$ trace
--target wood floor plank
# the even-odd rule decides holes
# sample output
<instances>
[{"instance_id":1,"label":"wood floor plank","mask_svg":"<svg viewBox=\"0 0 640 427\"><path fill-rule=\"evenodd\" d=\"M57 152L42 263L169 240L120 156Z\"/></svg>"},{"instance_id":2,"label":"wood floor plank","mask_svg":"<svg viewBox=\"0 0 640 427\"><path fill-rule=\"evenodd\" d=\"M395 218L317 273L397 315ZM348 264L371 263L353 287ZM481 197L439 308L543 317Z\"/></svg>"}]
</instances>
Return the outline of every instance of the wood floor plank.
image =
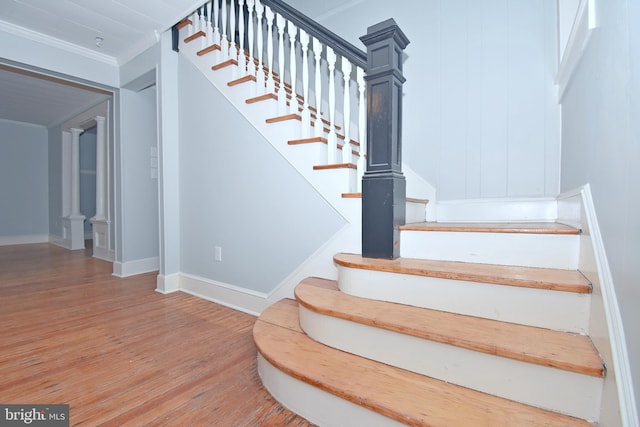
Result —
<instances>
[{"instance_id":1,"label":"wood floor plank","mask_svg":"<svg viewBox=\"0 0 640 427\"><path fill-rule=\"evenodd\" d=\"M334 256L334 263L346 267L438 278L521 287L580 293L590 293L592 289L590 282L580 271L545 268L497 265L451 261L441 261L409 258L383 259L366 258L356 254L341 253Z\"/></svg>"},{"instance_id":2,"label":"wood floor plank","mask_svg":"<svg viewBox=\"0 0 640 427\"><path fill-rule=\"evenodd\" d=\"M296 322L297 312L293 306L280 307L281 312L274 316L270 313L271 307L263 313L254 326L254 335L259 351L267 361L290 376L409 425L438 427L451 426L465 427L496 426L509 425L521 427L546 426L550 427L593 426L588 422L535 408L437 380L330 348L310 339L304 334L287 326ZM281 315L285 312L290 313L288 319ZM277 325L278 319L284 321Z\"/></svg>"},{"instance_id":3,"label":"wood floor plank","mask_svg":"<svg viewBox=\"0 0 640 427\"><path fill-rule=\"evenodd\" d=\"M311 424L281 406L263 387L256 371L256 349L251 333L255 317L182 293L163 295L155 292L156 282L155 273L123 278L113 277L111 264L85 256L84 251L70 251L48 244L0 246L0 324L4 328L0 345L0 403L70 403L71 425L119 425L128 426L151 425L199 425L244 426L270 425L303 427Z\"/></svg>"},{"instance_id":4,"label":"wood floor plank","mask_svg":"<svg viewBox=\"0 0 640 427\"><path fill-rule=\"evenodd\" d=\"M604 376L603 362L589 337L575 334L457 314L405 305L367 299L348 295L339 291L334 281L316 278L306 278L296 288L295 293L297 301L308 309L323 314L420 338L522 361L598 377Z\"/></svg>"}]
</instances>

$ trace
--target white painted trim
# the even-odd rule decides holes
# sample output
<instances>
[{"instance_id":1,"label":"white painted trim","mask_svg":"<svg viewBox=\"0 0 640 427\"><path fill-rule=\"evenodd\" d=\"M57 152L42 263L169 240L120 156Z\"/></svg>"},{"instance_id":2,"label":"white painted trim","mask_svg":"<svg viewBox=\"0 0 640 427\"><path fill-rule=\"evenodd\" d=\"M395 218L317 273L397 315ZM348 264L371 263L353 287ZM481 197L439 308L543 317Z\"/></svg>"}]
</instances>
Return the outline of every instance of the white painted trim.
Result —
<instances>
[{"instance_id":1,"label":"white painted trim","mask_svg":"<svg viewBox=\"0 0 640 427\"><path fill-rule=\"evenodd\" d=\"M115 258L115 254L113 250L110 250L106 251L101 248L98 248L94 247L93 252L93 257L105 261L109 262L113 262Z\"/></svg>"},{"instance_id":2,"label":"white painted trim","mask_svg":"<svg viewBox=\"0 0 640 427\"><path fill-rule=\"evenodd\" d=\"M53 244L60 247L67 249L71 249L70 241L69 241L65 239L61 236L49 235L49 243Z\"/></svg>"},{"instance_id":3,"label":"white painted trim","mask_svg":"<svg viewBox=\"0 0 640 427\"><path fill-rule=\"evenodd\" d=\"M35 42L41 43L47 46L63 50L75 54L113 66L118 66L118 62L114 57L99 53L87 48L82 47L29 29L1 20L0 21L0 30L16 36L25 38Z\"/></svg>"},{"instance_id":4,"label":"white painted trim","mask_svg":"<svg viewBox=\"0 0 640 427\"><path fill-rule=\"evenodd\" d=\"M405 425L373 411L303 382L288 375L273 366L258 353L257 360L257 367L259 375L265 387L275 398L279 402L294 413L298 414L314 424L325 427L362 426L375 427L389 427L402 426Z\"/></svg>"},{"instance_id":5,"label":"white painted trim","mask_svg":"<svg viewBox=\"0 0 640 427\"><path fill-rule=\"evenodd\" d=\"M159 257L152 257L150 258L142 259L121 263L123 262L114 262L113 267L113 275L119 277L124 277L151 272L159 270Z\"/></svg>"},{"instance_id":6,"label":"white painted trim","mask_svg":"<svg viewBox=\"0 0 640 427\"><path fill-rule=\"evenodd\" d=\"M180 273L179 284L179 289L184 292L252 315L257 317L269 304L266 294L242 288L229 284L184 273Z\"/></svg>"},{"instance_id":7,"label":"white painted trim","mask_svg":"<svg viewBox=\"0 0 640 427\"><path fill-rule=\"evenodd\" d=\"M45 243L50 241L50 238L48 234L34 234L30 235L6 236L0 236L0 246L15 245L24 244Z\"/></svg>"},{"instance_id":8,"label":"white painted trim","mask_svg":"<svg viewBox=\"0 0 640 427\"><path fill-rule=\"evenodd\" d=\"M574 74L576 68L585 52L592 33L597 26L597 21L595 0L581 0L571 32L559 66L556 78L556 84L558 87L558 103L562 103L563 98Z\"/></svg>"},{"instance_id":9,"label":"white painted trim","mask_svg":"<svg viewBox=\"0 0 640 427\"><path fill-rule=\"evenodd\" d=\"M157 277L157 284L156 291L163 294L167 294L175 292L180 290L180 276L179 272L174 274L167 275L159 274Z\"/></svg>"},{"instance_id":10,"label":"white painted trim","mask_svg":"<svg viewBox=\"0 0 640 427\"><path fill-rule=\"evenodd\" d=\"M555 198L542 198L495 198L440 201L435 204L437 222L551 222L557 219L557 203Z\"/></svg>"},{"instance_id":11,"label":"white painted trim","mask_svg":"<svg viewBox=\"0 0 640 427\"><path fill-rule=\"evenodd\" d=\"M436 189L413 170L410 166L403 162L402 164L402 168L406 181L406 196L412 198L425 199L429 200L425 208L425 216L427 221L436 221L436 213L437 193Z\"/></svg>"},{"instance_id":12,"label":"white painted trim","mask_svg":"<svg viewBox=\"0 0 640 427\"><path fill-rule=\"evenodd\" d=\"M268 294L269 304L274 303L283 298L293 298L295 286L304 279L311 276L315 276L330 279L337 279L337 270L334 265L333 260L333 256L338 252L360 253L361 229L360 223L352 224L347 223L301 264L286 278Z\"/></svg>"},{"instance_id":13,"label":"white painted trim","mask_svg":"<svg viewBox=\"0 0 640 427\"><path fill-rule=\"evenodd\" d=\"M559 200L570 198L579 192L581 196L585 217L592 243L597 272L600 284L600 292L602 296L613 361L613 366L608 367L609 376L614 371L618 395L620 415L622 420L622 425L626 427L638 427L638 412L635 399L635 395L624 329L614 285L597 219L595 208L591 194L590 185L587 184L581 188L564 194L558 197Z\"/></svg>"}]
</instances>

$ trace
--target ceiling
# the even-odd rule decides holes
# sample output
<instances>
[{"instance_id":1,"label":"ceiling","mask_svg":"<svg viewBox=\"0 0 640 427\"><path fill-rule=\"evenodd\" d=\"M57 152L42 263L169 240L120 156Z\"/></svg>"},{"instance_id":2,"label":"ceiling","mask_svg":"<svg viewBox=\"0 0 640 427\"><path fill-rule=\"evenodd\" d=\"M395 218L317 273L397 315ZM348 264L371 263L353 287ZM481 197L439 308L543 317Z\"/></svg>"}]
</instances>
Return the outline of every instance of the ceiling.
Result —
<instances>
[{"instance_id":1,"label":"ceiling","mask_svg":"<svg viewBox=\"0 0 640 427\"><path fill-rule=\"evenodd\" d=\"M38 40L48 42L55 46L66 45L75 52L118 65L125 63L157 42L159 35L201 5L206 0L0 0L0 31L11 32L21 35L32 35ZM3 64L2 46L0 46L0 119L29 123L50 127L61 123L108 98L111 93L54 77L41 75L30 70L17 68L8 63ZM364 0L326 0L322 2L310 2L306 0L290 0L290 4L313 18L327 17L334 12L360 3Z\"/></svg>"},{"instance_id":2,"label":"ceiling","mask_svg":"<svg viewBox=\"0 0 640 427\"><path fill-rule=\"evenodd\" d=\"M123 64L157 42L159 35L201 4L205 0L0 0L0 30L37 34L40 40L49 40L57 45L64 44L73 45L75 51L84 52L92 57L101 56L106 63ZM0 119L50 126L58 124L109 97L109 92L4 64L0 61Z\"/></svg>"}]
</instances>

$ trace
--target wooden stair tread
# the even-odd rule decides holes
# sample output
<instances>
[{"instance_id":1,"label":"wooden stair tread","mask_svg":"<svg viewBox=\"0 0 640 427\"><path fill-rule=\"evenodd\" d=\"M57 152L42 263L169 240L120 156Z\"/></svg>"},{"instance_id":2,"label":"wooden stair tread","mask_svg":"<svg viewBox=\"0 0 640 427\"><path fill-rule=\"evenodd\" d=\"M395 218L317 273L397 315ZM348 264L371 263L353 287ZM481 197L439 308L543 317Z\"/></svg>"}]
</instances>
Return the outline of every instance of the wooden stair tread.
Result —
<instances>
[{"instance_id":1,"label":"wooden stair tread","mask_svg":"<svg viewBox=\"0 0 640 427\"><path fill-rule=\"evenodd\" d=\"M398 258L394 260L384 259L365 258L357 254L340 253L334 256L334 262L341 266L353 268L449 279L521 287L579 293L590 293L592 289L590 281L579 271L547 268L498 265L449 261L441 261L411 258Z\"/></svg>"},{"instance_id":2,"label":"wooden stair tread","mask_svg":"<svg viewBox=\"0 0 640 427\"><path fill-rule=\"evenodd\" d=\"M374 300L352 296L339 291L335 281L316 278L306 278L295 289L296 298L301 305L315 312L367 325L485 353L597 377L604 377L603 363L590 338L581 335L469 316L400 304Z\"/></svg>"},{"instance_id":3,"label":"wooden stair tread","mask_svg":"<svg viewBox=\"0 0 640 427\"><path fill-rule=\"evenodd\" d=\"M419 223L407 224L400 227L401 230L424 231L441 231L464 232L480 232L503 233L542 234L566 234L573 235L580 234L580 230L576 228L563 224L552 222L512 223L451 223L423 222Z\"/></svg>"},{"instance_id":4,"label":"wooden stair tread","mask_svg":"<svg viewBox=\"0 0 640 427\"><path fill-rule=\"evenodd\" d=\"M508 424L521 427L536 426L590 426L594 425L585 421L536 408L448 383L337 350L316 342L297 329L288 326L298 323L298 313L296 305L289 300L284 300L266 309L255 324L253 332L256 345L261 355L271 364L286 374L320 389L406 424L416 426L494 426Z\"/></svg>"},{"instance_id":5,"label":"wooden stair tread","mask_svg":"<svg viewBox=\"0 0 640 427\"><path fill-rule=\"evenodd\" d=\"M414 203L425 204L425 205L429 203L429 199L414 198L410 197L406 197L407 204L408 203ZM362 193L360 192L351 192L349 193L342 193L342 197L345 198L362 198Z\"/></svg>"},{"instance_id":6,"label":"wooden stair tread","mask_svg":"<svg viewBox=\"0 0 640 427\"><path fill-rule=\"evenodd\" d=\"M337 164L331 164L317 165L313 166L313 170L322 170L341 169L357 169L357 168L356 164L350 163L339 163Z\"/></svg>"}]
</instances>

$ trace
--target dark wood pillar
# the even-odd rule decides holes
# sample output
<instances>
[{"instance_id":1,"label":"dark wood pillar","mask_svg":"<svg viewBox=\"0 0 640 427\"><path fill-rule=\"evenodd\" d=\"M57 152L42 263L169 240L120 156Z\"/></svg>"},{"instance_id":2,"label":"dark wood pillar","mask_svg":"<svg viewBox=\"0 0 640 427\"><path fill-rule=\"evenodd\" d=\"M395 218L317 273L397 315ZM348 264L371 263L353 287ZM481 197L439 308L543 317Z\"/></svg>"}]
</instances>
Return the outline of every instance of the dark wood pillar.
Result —
<instances>
[{"instance_id":1,"label":"dark wood pillar","mask_svg":"<svg viewBox=\"0 0 640 427\"><path fill-rule=\"evenodd\" d=\"M362 253L364 257L393 259L399 257L399 227L405 223L406 198L406 183L401 168L402 98L402 86L405 80L402 74L403 51L409 41L392 18L368 28L366 35L360 38L367 48L367 67L366 71L367 91L367 164L362 183Z\"/></svg>"}]
</instances>

